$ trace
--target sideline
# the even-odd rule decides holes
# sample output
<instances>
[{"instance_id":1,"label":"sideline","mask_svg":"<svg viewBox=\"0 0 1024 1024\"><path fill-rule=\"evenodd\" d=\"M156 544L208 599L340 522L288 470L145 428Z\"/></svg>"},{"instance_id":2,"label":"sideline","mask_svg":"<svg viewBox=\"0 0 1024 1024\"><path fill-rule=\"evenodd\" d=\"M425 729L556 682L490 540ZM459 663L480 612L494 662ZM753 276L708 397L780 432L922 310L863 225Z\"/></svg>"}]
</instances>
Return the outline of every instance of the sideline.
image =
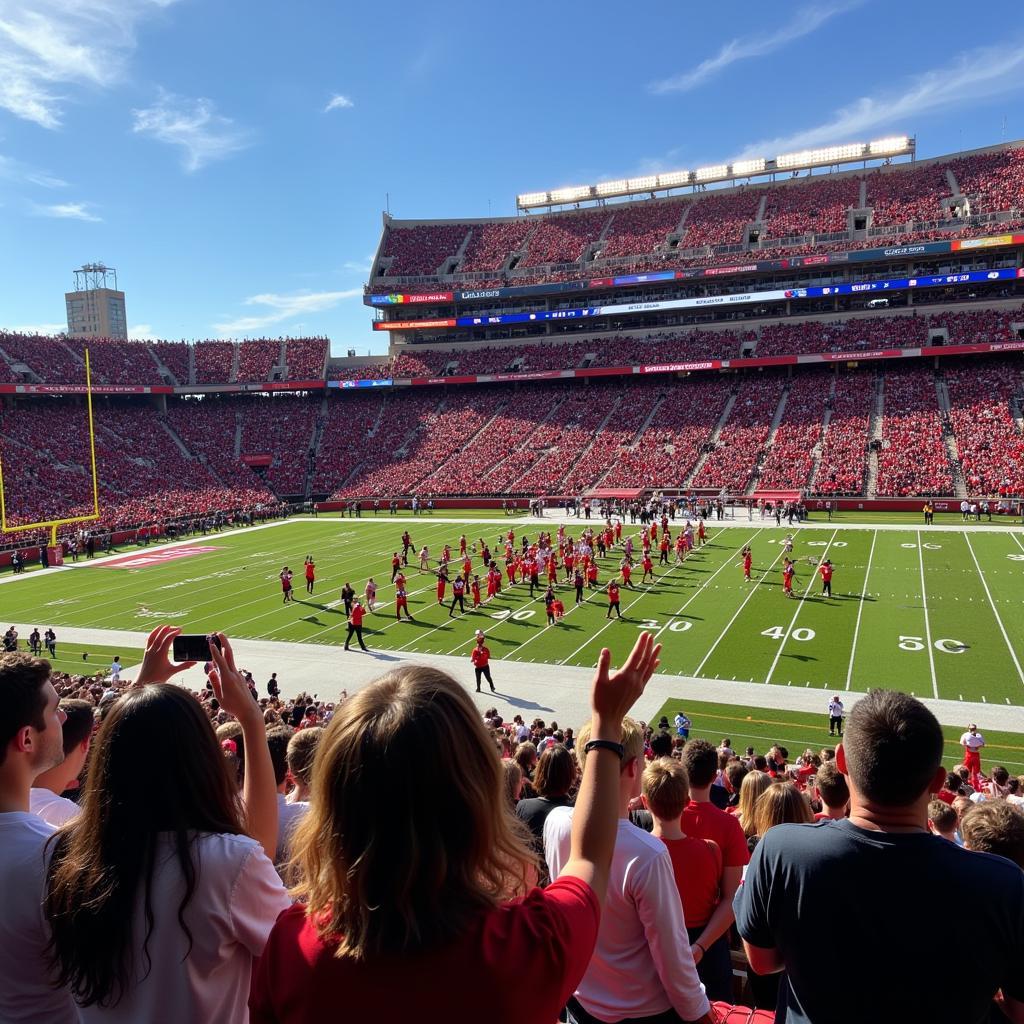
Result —
<instances>
[{"instance_id":1,"label":"sideline","mask_svg":"<svg viewBox=\"0 0 1024 1024\"><path fill-rule=\"evenodd\" d=\"M507 719L518 713L525 718L539 715L576 728L587 720L593 668L491 660L497 693L476 695L469 658L437 654L400 654L392 651L344 652L340 646L277 641L231 639L240 666L252 671L261 697L271 672L277 672L284 697L305 691L334 702L344 688L350 695L399 665L413 663L435 666L460 680L481 710L495 706ZM635 708L634 715L648 722L669 699L704 701L732 705L820 713L824 724L828 690L704 678L656 673ZM961 727L966 720L997 725L1000 730L1024 732L1024 706L986 704L921 697L942 724ZM144 632L63 627L58 631L58 645L81 643L143 649L148 634ZM194 690L206 685L201 665L176 676L174 680ZM844 695L848 710L864 694L853 690ZM121 672L124 679L134 679L139 665ZM32 624L15 623L22 636L33 628ZM628 652L615 643L612 654L619 659Z\"/></svg>"}]
</instances>

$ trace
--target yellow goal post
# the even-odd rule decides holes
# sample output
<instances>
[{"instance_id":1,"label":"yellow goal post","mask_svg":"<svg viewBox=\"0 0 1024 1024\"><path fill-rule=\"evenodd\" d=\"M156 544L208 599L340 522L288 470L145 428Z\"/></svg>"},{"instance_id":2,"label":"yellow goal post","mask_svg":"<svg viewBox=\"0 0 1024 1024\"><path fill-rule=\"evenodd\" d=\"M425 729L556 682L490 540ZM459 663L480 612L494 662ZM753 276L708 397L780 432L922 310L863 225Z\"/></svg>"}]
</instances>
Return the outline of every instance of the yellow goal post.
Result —
<instances>
[{"instance_id":1,"label":"yellow goal post","mask_svg":"<svg viewBox=\"0 0 1024 1024\"><path fill-rule=\"evenodd\" d=\"M88 347L84 351L86 379L86 394L93 503L93 512L82 516L70 517L18 525L9 525L8 521L4 483L2 458L0 458L0 532L7 534L37 529L50 529L50 544L55 547L57 543L57 528L65 525L98 520L100 516L98 493L98 478L96 465L95 442L90 361Z\"/></svg>"}]
</instances>

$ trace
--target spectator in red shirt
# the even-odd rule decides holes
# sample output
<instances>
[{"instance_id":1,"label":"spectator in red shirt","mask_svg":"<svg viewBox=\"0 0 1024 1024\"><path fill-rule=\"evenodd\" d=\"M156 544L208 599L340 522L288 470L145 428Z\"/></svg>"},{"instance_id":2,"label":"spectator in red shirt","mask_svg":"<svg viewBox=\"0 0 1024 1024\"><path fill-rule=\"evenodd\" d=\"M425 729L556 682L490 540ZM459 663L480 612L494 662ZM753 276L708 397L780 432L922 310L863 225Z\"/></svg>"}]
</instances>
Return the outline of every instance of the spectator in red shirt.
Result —
<instances>
[{"instance_id":1,"label":"spectator in red shirt","mask_svg":"<svg viewBox=\"0 0 1024 1024\"><path fill-rule=\"evenodd\" d=\"M642 791L644 803L654 819L653 834L664 842L669 851L683 909L689 940L698 972L709 999L732 1001L732 969L727 937L731 915L724 912L720 900L723 877L722 851L714 841L687 836L679 826L680 817L689 800L689 786L684 768L671 757L663 757L652 762L644 771Z\"/></svg>"},{"instance_id":2,"label":"spectator in red shirt","mask_svg":"<svg viewBox=\"0 0 1024 1024\"><path fill-rule=\"evenodd\" d=\"M644 632L622 670L609 673L610 653L603 650L592 689L592 735L598 741L587 757L573 824L570 856L557 881L544 890L528 887L535 870L528 831L507 812L500 758L473 703L460 684L440 670L413 664L394 670L340 706L324 733L315 764L311 809L295 834L294 848L303 879L297 890L304 901L279 916L253 979L250 1007L253 1024L304 1022L336 1016L340 992L347 1017L384 1024L407 1022L411 1009L428 1007L431 1020L475 1020L485 1006L490 1024L521 1024L523 980L529 978L531 1011L540 1020L554 1020L583 975L593 952L617 833L622 719L656 669L660 647ZM444 792L445 814L437 814L437 793Z\"/></svg>"},{"instance_id":3,"label":"spectator in red shirt","mask_svg":"<svg viewBox=\"0 0 1024 1024\"><path fill-rule=\"evenodd\" d=\"M720 809L710 802L710 790L718 771L718 754L714 745L703 739L689 740L683 749L681 761L689 781L690 798L683 811L680 826L687 836L715 841L722 852L723 864L721 901L712 920L714 929L720 937L715 941L724 945L728 954L726 934L733 921L732 899L740 883L743 869L749 861L749 854L743 829L735 817ZM721 953L716 950L709 954L717 958Z\"/></svg>"}]
</instances>

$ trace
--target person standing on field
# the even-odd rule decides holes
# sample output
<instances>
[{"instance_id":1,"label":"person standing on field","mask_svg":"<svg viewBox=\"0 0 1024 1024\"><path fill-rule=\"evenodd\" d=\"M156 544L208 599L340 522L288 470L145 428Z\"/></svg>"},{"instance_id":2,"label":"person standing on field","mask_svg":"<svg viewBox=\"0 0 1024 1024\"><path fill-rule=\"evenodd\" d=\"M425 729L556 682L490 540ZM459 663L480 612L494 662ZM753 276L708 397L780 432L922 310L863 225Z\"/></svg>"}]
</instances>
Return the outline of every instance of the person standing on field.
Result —
<instances>
[{"instance_id":1,"label":"person standing on field","mask_svg":"<svg viewBox=\"0 0 1024 1024\"><path fill-rule=\"evenodd\" d=\"M820 565L818 570L822 579L822 596L832 597L831 584L833 570L832 562L828 559L825 559Z\"/></svg>"},{"instance_id":2,"label":"person standing on field","mask_svg":"<svg viewBox=\"0 0 1024 1024\"><path fill-rule=\"evenodd\" d=\"M843 702L837 694L830 701L828 705L829 725L829 736L837 735L842 738L844 710Z\"/></svg>"},{"instance_id":3,"label":"person standing on field","mask_svg":"<svg viewBox=\"0 0 1024 1024\"><path fill-rule=\"evenodd\" d=\"M496 692L489 666L490 652L485 643L485 634L479 629L476 633L476 643L471 655L471 661L474 667L476 680L476 692L481 692L481 679L485 677L490 686L491 692Z\"/></svg>"},{"instance_id":4,"label":"person standing on field","mask_svg":"<svg viewBox=\"0 0 1024 1024\"><path fill-rule=\"evenodd\" d=\"M306 585L306 592L312 596L313 592L315 579L315 564L312 556L307 556L304 565L304 570Z\"/></svg>"},{"instance_id":5,"label":"person standing on field","mask_svg":"<svg viewBox=\"0 0 1024 1024\"><path fill-rule=\"evenodd\" d=\"M348 617L348 631L344 647L347 652L350 648L349 645L353 635L357 637L360 647L363 651L367 650L362 634L362 625L365 614L365 610L359 598L356 596Z\"/></svg>"}]
</instances>

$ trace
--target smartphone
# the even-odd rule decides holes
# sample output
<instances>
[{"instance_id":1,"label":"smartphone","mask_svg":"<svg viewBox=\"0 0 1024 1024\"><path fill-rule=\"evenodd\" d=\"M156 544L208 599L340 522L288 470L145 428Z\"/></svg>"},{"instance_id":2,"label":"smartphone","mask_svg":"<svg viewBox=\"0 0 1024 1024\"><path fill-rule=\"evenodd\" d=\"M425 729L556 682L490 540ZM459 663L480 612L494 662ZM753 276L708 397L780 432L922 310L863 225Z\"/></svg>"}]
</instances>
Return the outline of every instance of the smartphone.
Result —
<instances>
[{"instance_id":1,"label":"smartphone","mask_svg":"<svg viewBox=\"0 0 1024 1024\"><path fill-rule=\"evenodd\" d=\"M210 637L206 634L180 634L173 639L172 658L175 662L193 661L202 662L211 660L210 649L211 642L220 650L220 643L216 636Z\"/></svg>"}]
</instances>

